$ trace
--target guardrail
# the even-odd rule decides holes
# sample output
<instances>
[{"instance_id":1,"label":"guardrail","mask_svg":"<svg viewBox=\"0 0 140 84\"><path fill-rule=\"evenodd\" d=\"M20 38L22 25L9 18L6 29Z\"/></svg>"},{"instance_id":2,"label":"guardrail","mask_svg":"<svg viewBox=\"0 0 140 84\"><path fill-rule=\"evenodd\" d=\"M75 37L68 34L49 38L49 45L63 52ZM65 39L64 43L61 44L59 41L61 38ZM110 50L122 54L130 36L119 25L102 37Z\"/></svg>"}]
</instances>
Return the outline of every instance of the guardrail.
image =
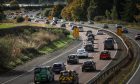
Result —
<instances>
[{"instance_id":1,"label":"guardrail","mask_svg":"<svg viewBox=\"0 0 140 84\"><path fill-rule=\"evenodd\" d=\"M93 78L89 81L88 80L87 84L103 84L104 81L115 73L121 69L121 67L125 66L125 64L127 64L132 57L133 54L131 49L129 45L130 45L129 41L127 39L123 39L123 38L119 36L115 33L109 30L108 30L98 27L85 26L87 27L101 29L103 30L111 33L118 37L123 43L125 46L127 50L126 56L125 56L115 64L109 68L108 68L105 70L104 70L97 75L97 76Z\"/></svg>"}]
</instances>

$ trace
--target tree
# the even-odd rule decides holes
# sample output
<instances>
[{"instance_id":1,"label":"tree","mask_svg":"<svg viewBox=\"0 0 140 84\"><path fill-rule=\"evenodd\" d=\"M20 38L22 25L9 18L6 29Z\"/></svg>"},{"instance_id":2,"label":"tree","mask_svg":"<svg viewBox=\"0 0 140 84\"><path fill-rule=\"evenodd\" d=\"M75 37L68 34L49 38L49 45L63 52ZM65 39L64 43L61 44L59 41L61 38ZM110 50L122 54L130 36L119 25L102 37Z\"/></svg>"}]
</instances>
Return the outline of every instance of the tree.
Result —
<instances>
[{"instance_id":1,"label":"tree","mask_svg":"<svg viewBox=\"0 0 140 84\"><path fill-rule=\"evenodd\" d=\"M63 5L56 5L52 8L51 12L51 16L56 17L62 18L61 17L61 12L64 7Z\"/></svg>"},{"instance_id":2,"label":"tree","mask_svg":"<svg viewBox=\"0 0 140 84\"><path fill-rule=\"evenodd\" d=\"M2 0L0 2L0 21L1 23L3 19L4 21L5 17L3 6L4 1Z\"/></svg>"},{"instance_id":3,"label":"tree","mask_svg":"<svg viewBox=\"0 0 140 84\"><path fill-rule=\"evenodd\" d=\"M112 20L117 20L118 18L118 14L116 9L116 5L115 7L114 5L111 11L111 16Z\"/></svg>"},{"instance_id":4,"label":"tree","mask_svg":"<svg viewBox=\"0 0 140 84\"><path fill-rule=\"evenodd\" d=\"M124 9L123 16L122 14L123 20L124 20L128 22L133 22L133 21L137 22L135 18L133 17L138 14L139 14L139 12L138 8L137 8L135 3L134 2L130 0L126 0L126 3Z\"/></svg>"},{"instance_id":5,"label":"tree","mask_svg":"<svg viewBox=\"0 0 140 84\"><path fill-rule=\"evenodd\" d=\"M47 7L43 12L43 16L48 17L50 15L50 11Z\"/></svg>"},{"instance_id":6,"label":"tree","mask_svg":"<svg viewBox=\"0 0 140 84\"><path fill-rule=\"evenodd\" d=\"M78 7L75 7L75 9L71 11L72 16L73 20L77 21L75 20L81 20L81 17L82 9L79 5Z\"/></svg>"},{"instance_id":7,"label":"tree","mask_svg":"<svg viewBox=\"0 0 140 84\"><path fill-rule=\"evenodd\" d=\"M107 20L111 19L111 14L107 9L105 13L107 19L109 19Z\"/></svg>"},{"instance_id":8,"label":"tree","mask_svg":"<svg viewBox=\"0 0 140 84\"><path fill-rule=\"evenodd\" d=\"M19 9L19 6L18 1L14 0L13 0L10 2L10 6L15 10L15 9Z\"/></svg>"},{"instance_id":9,"label":"tree","mask_svg":"<svg viewBox=\"0 0 140 84\"><path fill-rule=\"evenodd\" d=\"M96 5L96 4L94 0L92 0L90 3L90 5L87 10L87 16L88 20L92 20L91 19L92 16L94 18L96 14L95 15L96 12L95 11L97 6Z\"/></svg>"}]
</instances>

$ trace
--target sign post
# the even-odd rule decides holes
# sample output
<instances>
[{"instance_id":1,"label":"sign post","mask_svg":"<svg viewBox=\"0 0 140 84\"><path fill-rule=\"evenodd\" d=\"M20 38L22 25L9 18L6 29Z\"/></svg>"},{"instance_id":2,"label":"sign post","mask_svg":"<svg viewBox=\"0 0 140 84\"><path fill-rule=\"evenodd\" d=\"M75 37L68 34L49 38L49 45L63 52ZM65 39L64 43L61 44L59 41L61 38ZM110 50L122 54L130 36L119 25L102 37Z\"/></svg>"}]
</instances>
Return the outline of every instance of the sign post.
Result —
<instances>
[{"instance_id":1,"label":"sign post","mask_svg":"<svg viewBox=\"0 0 140 84\"><path fill-rule=\"evenodd\" d=\"M74 28L72 34L75 39L79 39L79 28L75 27Z\"/></svg>"},{"instance_id":2,"label":"sign post","mask_svg":"<svg viewBox=\"0 0 140 84\"><path fill-rule=\"evenodd\" d=\"M117 28L117 32L116 30L117 35L121 36L122 34L122 26L118 26Z\"/></svg>"}]
</instances>

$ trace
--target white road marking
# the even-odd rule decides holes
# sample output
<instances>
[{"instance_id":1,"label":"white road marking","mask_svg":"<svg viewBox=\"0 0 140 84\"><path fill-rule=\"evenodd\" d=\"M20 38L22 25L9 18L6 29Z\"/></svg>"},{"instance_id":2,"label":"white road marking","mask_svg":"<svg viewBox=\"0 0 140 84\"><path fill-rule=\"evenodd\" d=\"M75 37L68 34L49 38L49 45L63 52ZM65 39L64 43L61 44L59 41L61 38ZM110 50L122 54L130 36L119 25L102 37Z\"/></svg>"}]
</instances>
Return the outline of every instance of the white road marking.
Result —
<instances>
[{"instance_id":1,"label":"white road marking","mask_svg":"<svg viewBox=\"0 0 140 84\"><path fill-rule=\"evenodd\" d=\"M127 84L131 83L130 82L134 77L140 68L140 63L137 69L133 75L128 81ZM133 40L133 38L129 37L127 38L131 38L140 48L140 46L137 41Z\"/></svg>"},{"instance_id":2,"label":"white road marking","mask_svg":"<svg viewBox=\"0 0 140 84\"><path fill-rule=\"evenodd\" d=\"M66 53L71 51L81 45L83 43L80 43L80 44L69 50L63 53L62 53L56 57L48 61L43 63L42 65L44 65L60 57L64 54L66 54ZM11 79L2 83L3 84L5 84L14 80L24 75L26 73L24 73ZM34 67L33 69L27 71L29 72L33 71Z\"/></svg>"}]
</instances>

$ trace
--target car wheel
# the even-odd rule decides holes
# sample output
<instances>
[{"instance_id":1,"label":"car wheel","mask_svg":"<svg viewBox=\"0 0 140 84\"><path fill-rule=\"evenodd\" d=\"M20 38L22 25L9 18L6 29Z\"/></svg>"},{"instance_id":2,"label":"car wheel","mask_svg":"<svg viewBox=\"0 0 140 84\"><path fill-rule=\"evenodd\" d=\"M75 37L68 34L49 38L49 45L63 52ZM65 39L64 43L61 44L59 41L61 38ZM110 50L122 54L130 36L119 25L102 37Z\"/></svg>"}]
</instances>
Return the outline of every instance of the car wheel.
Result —
<instances>
[{"instance_id":1,"label":"car wheel","mask_svg":"<svg viewBox=\"0 0 140 84\"><path fill-rule=\"evenodd\" d=\"M82 73L83 72L86 70L82 69Z\"/></svg>"}]
</instances>

